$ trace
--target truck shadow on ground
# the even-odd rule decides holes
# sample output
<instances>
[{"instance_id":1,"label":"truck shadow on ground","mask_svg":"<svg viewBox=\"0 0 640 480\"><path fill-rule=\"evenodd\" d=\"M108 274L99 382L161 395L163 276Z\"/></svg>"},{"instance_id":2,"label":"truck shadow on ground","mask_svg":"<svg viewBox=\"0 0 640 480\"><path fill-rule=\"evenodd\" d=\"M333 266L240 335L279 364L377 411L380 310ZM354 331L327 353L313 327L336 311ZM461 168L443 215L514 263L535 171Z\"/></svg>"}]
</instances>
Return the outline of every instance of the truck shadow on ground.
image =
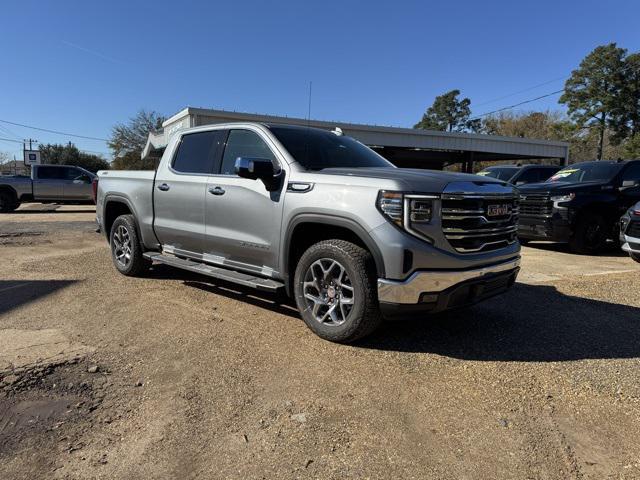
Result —
<instances>
[{"instance_id":1,"label":"truck shadow on ground","mask_svg":"<svg viewBox=\"0 0 640 480\"><path fill-rule=\"evenodd\" d=\"M66 214L85 213L89 214L94 213L95 215L95 209L67 209L63 210L40 208L42 209L31 208L23 210L20 209L12 212L2 214L5 215L28 214Z\"/></svg>"},{"instance_id":2,"label":"truck shadow on ground","mask_svg":"<svg viewBox=\"0 0 640 480\"><path fill-rule=\"evenodd\" d=\"M300 318L294 301L283 294L272 294L255 290L255 289L207 277L206 276L162 265L154 264L148 275L150 278L159 279L169 279L180 280L187 286L226 297L235 300L243 302L280 314L296 318Z\"/></svg>"},{"instance_id":3,"label":"truck shadow on ground","mask_svg":"<svg viewBox=\"0 0 640 480\"><path fill-rule=\"evenodd\" d=\"M517 283L509 292L468 309L414 319L388 322L372 335L357 342L354 347L401 352L433 353L460 359L487 361L547 362L593 359L640 358L640 308L566 295L560 292L554 286ZM188 286L247 303L268 311L300 320L294 301L282 295L274 295L162 266L154 266L150 274L153 278L180 279Z\"/></svg>"},{"instance_id":4,"label":"truck shadow on ground","mask_svg":"<svg viewBox=\"0 0 640 480\"><path fill-rule=\"evenodd\" d=\"M76 280L29 280L25 281L19 280L0 280L0 315L20 306L24 305L42 298L77 282Z\"/></svg>"},{"instance_id":5,"label":"truck shadow on ground","mask_svg":"<svg viewBox=\"0 0 640 480\"><path fill-rule=\"evenodd\" d=\"M640 308L565 295L550 285L531 285L518 283L508 292L469 309L445 313L432 317L389 323L372 336L359 342L360 347L392 351L411 352L428 352L466 360L538 362L567 361L591 359L640 358Z\"/></svg>"},{"instance_id":6,"label":"truck shadow on ground","mask_svg":"<svg viewBox=\"0 0 640 480\"><path fill-rule=\"evenodd\" d=\"M588 259L592 257L599 258L604 258L609 257L616 258L627 257L628 255L626 252L622 251L619 245L610 244L601 252L597 254L587 255L583 255L572 252L568 244L564 243L540 242L533 241L526 244L526 248L531 248L537 250L564 253Z\"/></svg>"}]
</instances>

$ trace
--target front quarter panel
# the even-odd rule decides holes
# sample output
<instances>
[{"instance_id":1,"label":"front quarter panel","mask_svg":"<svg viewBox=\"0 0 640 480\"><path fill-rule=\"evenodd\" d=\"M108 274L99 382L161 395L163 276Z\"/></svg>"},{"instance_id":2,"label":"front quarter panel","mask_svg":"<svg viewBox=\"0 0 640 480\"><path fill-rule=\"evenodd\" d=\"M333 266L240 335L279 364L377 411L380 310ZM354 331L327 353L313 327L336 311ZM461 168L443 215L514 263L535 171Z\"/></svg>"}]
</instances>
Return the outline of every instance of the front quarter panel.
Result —
<instances>
[{"instance_id":1,"label":"front quarter panel","mask_svg":"<svg viewBox=\"0 0 640 480\"><path fill-rule=\"evenodd\" d=\"M286 191L284 203L280 245L281 250L280 259L280 268L282 272L286 272L287 266L288 235L292 234L292 230L303 218L316 219L324 217L329 224L333 223L350 228L360 236L367 236L373 230L386 222L376 207L376 203L379 190L401 190L403 186L393 182L377 179L365 179L352 177L332 176L309 173L295 173L289 183L299 183L311 185L311 189L304 192ZM370 239L364 238L365 243Z\"/></svg>"}]
</instances>

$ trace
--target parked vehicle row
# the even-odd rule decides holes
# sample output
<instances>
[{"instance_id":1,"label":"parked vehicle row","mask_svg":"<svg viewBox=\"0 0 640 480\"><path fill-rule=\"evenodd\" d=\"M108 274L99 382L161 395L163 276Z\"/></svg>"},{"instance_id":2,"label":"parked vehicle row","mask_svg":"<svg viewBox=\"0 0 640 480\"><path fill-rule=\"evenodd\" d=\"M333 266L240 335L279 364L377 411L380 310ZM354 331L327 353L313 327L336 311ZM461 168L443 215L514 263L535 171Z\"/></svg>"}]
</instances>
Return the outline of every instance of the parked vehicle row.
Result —
<instances>
[{"instance_id":1,"label":"parked vehicle row","mask_svg":"<svg viewBox=\"0 0 640 480\"><path fill-rule=\"evenodd\" d=\"M537 183L545 181L560 170L561 166L530 164L532 165L501 165L491 166L484 169L477 173L477 175L494 178L519 186L533 183Z\"/></svg>"},{"instance_id":2,"label":"parked vehicle row","mask_svg":"<svg viewBox=\"0 0 640 480\"><path fill-rule=\"evenodd\" d=\"M81 203L93 201L92 183L96 175L80 167L63 165L32 165L31 170L31 176L0 176L0 213L6 213L16 210L22 202L62 203Z\"/></svg>"},{"instance_id":3,"label":"parked vehicle row","mask_svg":"<svg viewBox=\"0 0 640 480\"><path fill-rule=\"evenodd\" d=\"M520 248L517 238L518 193L514 186L495 179L456 173L398 168L361 143L338 132L292 126L244 123L206 126L182 131L173 136L155 172L98 171L97 221L110 244L114 266L124 275L139 275L154 261L267 291L283 290L294 298L306 325L323 339L348 343L369 334L383 319L426 314L469 305L506 291L514 283L519 270Z\"/></svg>"},{"instance_id":4,"label":"parked vehicle row","mask_svg":"<svg viewBox=\"0 0 640 480\"><path fill-rule=\"evenodd\" d=\"M626 210L640 200L640 160L623 162L607 161L585 162L571 165L557 172L547 182L520 186L520 215L518 233L521 240L544 240L556 242L568 243L573 252L584 254L592 254L601 251L609 241L617 241L619 236L619 220Z\"/></svg>"},{"instance_id":5,"label":"parked vehicle row","mask_svg":"<svg viewBox=\"0 0 640 480\"><path fill-rule=\"evenodd\" d=\"M622 218L620 224L620 240L624 251L628 252L631 258L640 263L640 202L629 209Z\"/></svg>"}]
</instances>

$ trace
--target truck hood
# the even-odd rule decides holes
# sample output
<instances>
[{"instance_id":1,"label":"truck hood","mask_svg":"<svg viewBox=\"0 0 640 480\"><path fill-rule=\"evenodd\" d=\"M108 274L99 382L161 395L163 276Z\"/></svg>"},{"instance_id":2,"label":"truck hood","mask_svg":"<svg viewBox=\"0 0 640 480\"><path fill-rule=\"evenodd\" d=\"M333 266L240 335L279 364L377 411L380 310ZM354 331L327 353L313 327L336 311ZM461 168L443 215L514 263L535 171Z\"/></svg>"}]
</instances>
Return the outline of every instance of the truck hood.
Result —
<instances>
[{"instance_id":1,"label":"truck hood","mask_svg":"<svg viewBox=\"0 0 640 480\"><path fill-rule=\"evenodd\" d=\"M495 184L498 185L509 186L505 182L476 175L461 173L421 169L399 168L327 168L314 173L327 175L346 176L351 176L365 178L376 178L396 181L403 184L403 189L407 191L441 193L448 184L455 182L472 182L479 185Z\"/></svg>"},{"instance_id":2,"label":"truck hood","mask_svg":"<svg viewBox=\"0 0 640 480\"><path fill-rule=\"evenodd\" d=\"M564 193L581 192L601 190L610 188L610 185L606 182L582 182L576 183L554 182L546 182L542 183L530 184L518 187L519 191L524 194L529 193L541 193L546 192L562 194Z\"/></svg>"}]
</instances>

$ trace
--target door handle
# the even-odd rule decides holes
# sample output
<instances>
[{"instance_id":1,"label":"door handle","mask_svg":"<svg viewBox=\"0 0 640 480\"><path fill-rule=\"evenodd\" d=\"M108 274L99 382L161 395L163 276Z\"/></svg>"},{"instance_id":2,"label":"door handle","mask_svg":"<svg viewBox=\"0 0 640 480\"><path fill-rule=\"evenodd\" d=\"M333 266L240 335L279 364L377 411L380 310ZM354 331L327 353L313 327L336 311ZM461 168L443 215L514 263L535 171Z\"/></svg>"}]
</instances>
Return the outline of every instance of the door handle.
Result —
<instances>
[{"instance_id":1,"label":"door handle","mask_svg":"<svg viewBox=\"0 0 640 480\"><path fill-rule=\"evenodd\" d=\"M209 187L208 190L211 194L219 196L225 194L225 190L221 187L219 186L215 186L217 187Z\"/></svg>"},{"instance_id":2,"label":"door handle","mask_svg":"<svg viewBox=\"0 0 640 480\"><path fill-rule=\"evenodd\" d=\"M170 187L168 184L164 183L159 185L158 184L157 188L162 191L167 191L171 188Z\"/></svg>"}]
</instances>

